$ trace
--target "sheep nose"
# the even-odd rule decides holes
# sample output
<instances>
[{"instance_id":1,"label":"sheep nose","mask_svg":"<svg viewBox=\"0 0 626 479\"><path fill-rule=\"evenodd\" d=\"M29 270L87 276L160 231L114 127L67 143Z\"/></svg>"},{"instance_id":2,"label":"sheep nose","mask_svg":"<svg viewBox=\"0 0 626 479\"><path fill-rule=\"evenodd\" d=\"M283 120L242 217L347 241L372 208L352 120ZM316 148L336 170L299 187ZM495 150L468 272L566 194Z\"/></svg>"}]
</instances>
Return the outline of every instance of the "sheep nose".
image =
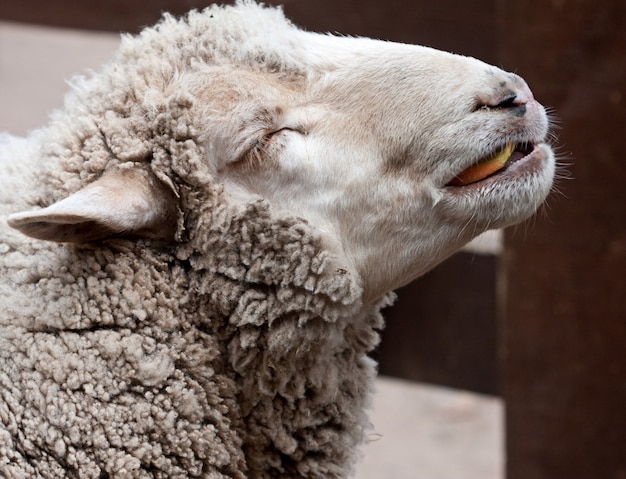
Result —
<instances>
[{"instance_id":1,"label":"sheep nose","mask_svg":"<svg viewBox=\"0 0 626 479\"><path fill-rule=\"evenodd\" d=\"M491 99L491 101L486 103L487 108L492 108L505 109L512 114L520 117L525 115L527 111L527 106L534 102L534 97L530 89L524 81L515 75L512 82L503 85L503 89Z\"/></svg>"},{"instance_id":2,"label":"sheep nose","mask_svg":"<svg viewBox=\"0 0 626 479\"><path fill-rule=\"evenodd\" d=\"M503 98L494 106L498 107L514 107L526 105L534 100L533 94L528 87L524 83L524 87L513 89L503 94Z\"/></svg>"},{"instance_id":3,"label":"sheep nose","mask_svg":"<svg viewBox=\"0 0 626 479\"><path fill-rule=\"evenodd\" d=\"M513 102L514 105L525 105L531 103L534 99L532 92L525 82L522 82L514 91L515 98Z\"/></svg>"}]
</instances>

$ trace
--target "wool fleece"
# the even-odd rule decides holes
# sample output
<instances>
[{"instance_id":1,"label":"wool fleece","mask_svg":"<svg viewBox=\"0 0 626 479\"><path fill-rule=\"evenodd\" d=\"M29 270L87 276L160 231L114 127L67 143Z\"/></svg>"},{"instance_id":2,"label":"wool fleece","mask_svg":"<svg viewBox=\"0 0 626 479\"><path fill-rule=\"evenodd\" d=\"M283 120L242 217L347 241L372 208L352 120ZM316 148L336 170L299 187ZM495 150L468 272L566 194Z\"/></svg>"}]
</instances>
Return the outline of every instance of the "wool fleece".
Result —
<instances>
[{"instance_id":1,"label":"wool fleece","mask_svg":"<svg viewBox=\"0 0 626 479\"><path fill-rule=\"evenodd\" d=\"M203 161L202 114L185 88L167 89L162 82L182 71L217 62L248 32L227 25L231 10L212 7L178 21L170 17L135 38L125 38L118 56L99 74L75 80L64 111L57 113L49 127L33 133L27 141L1 136L0 193L0 476L10 478L265 478L288 477L333 478L346 477L368 424L364 412L375 367L366 354L376 346L382 322L378 309L390 301L389 295L377 307L362 307L359 283L338 256L327 250L317 232L302 218L274 215L263 198L246 203L230 201ZM113 238L89 243L54 243L29 238L6 226L9 213L51 205L84 187L110 169L161 179L178 202L175 240ZM262 21L287 23L278 11L238 5ZM207 39L218 36L223 43L216 45Z\"/></svg>"}]
</instances>

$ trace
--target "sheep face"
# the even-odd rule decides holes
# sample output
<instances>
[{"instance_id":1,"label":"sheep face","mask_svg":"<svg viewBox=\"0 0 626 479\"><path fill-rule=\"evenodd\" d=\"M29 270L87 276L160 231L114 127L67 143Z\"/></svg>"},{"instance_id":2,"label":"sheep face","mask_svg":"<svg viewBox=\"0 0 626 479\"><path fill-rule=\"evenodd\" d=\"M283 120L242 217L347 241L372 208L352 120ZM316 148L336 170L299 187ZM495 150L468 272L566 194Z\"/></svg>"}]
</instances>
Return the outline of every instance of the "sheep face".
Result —
<instances>
[{"instance_id":1,"label":"sheep face","mask_svg":"<svg viewBox=\"0 0 626 479\"><path fill-rule=\"evenodd\" d=\"M326 241L345 255L362 278L367 296L374 298L419 276L482 231L515 224L533 214L549 192L554 174L554 157L545 141L548 129L547 115L521 78L473 59L424 48L362 39L338 38L307 34L302 36L302 54L310 50L325 59L307 70L286 80L275 72L248 76L239 74L233 81L246 91L255 92L256 103L251 109L249 99L231 101L223 112L239 112L240 116L219 119L220 125L228 124L227 137L210 137L215 172L233 197L246 201L254 194L267 198L275 210L300 215L325 232ZM504 148L499 161L505 166L463 181L463 172L490 157ZM209 86L207 93L221 89Z\"/></svg>"},{"instance_id":2,"label":"sheep face","mask_svg":"<svg viewBox=\"0 0 626 479\"><path fill-rule=\"evenodd\" d=\"M520 77L473 59L422 47L357 38L334 37L301 31L286 21L279 12L241 3L235 10L214 10L216 27L189 49L194 56L212 40L216 45L202 58L184 59L188 53L176 52L153 77L143 75L139 84L148 91L125 94L136 99L144 119L157 110L152 99L187 92L195 140L203 149L203 166L215 180L223 184L225 197L234 203L246 203L262 196L277 215L300 216L320 231L328 248L339 254L361 279L366 299L376 299L427 271L482 231L518 223L533 214L549 193L554 173L554 156L546 141L548 122L546 113ZM69 198L38 212L13 215L9 224L33 236L60 241L83 241L125 231L172 241L176 227L176 182L161 175L158 180L142 171L129 174L128 169L122 174L109 174ZM130 42L125 45L126 64L136 62L141 70L141 49ZM119 202L115 190L123 190L127 198L122 207ZM115 151L108 137L107 150Z\"/></svg>"}]
</instances>

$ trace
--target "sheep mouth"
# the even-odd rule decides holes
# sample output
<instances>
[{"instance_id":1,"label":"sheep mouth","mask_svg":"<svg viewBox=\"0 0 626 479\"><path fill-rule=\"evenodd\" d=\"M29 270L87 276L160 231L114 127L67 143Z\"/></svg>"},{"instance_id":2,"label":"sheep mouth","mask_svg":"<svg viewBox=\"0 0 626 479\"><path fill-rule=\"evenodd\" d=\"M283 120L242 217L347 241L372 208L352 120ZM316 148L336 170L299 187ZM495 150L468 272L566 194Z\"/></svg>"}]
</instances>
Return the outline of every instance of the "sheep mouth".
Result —
<instances>
[{"instance_id":1,"label":"sheep mouth","mask_svg":"<svg viewBox=\"0 0 626 479\"><path fill-rule=\"evenodd\" d=\"M535 145L531 143L515 143L509 142L494 152L480 159L458 174L448 182L446 186L460 187L475 184L500 173L515 163L530 155L535 149Z\"/></svg>"}]
</instances>

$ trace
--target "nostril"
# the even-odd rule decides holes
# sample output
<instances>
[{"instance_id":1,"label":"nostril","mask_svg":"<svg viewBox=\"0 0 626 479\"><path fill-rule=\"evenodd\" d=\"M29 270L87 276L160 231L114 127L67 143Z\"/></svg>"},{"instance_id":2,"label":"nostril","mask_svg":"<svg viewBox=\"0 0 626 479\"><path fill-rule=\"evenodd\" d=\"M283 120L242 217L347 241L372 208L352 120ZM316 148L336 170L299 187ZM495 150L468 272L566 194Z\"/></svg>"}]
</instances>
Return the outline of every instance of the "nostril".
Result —
<instances>
[{"instance_id":1,"label":"nostril","mask_svg":"<svg viewBox=\"0 0 626 479\"><path fill-rule=\"evenodd\" d=\"M535 102L533 94L526 83L518 76L511 74L510 78L501 82L496 86L492 86L490 90L485 91L475 97L475 110L492 111L499 110L517 116L524 116L528 108L532 109Z\"/></svg>"},{"instance_id":2,"label":"nostril","mask_svg":"<svg viewBox=\"0 0 626 479\"><path fill-rule=\"evenodd\" d=\"M527 109L526 105L532 99L532 95L527 95L524 91L518 92L513 92L511 91L490 101L479 103L476 109L479 110L505 110L516 116L525 116Z\"/></svg>"},{"instance_id":3,"label":"nostril","mask_svg":"<svg viewBox=\"0 0 626 479\"><path fill-rule=\"evenodd\" d=\"M505 109L517 117L521 117L525 115L526 111L526 98L515 93L509 95L496 106L496 108Z\"/></svg>"},{"instance_id":4,"label":"nostril","mask_svg":"<svg viewBox=\"0 0 626 479\"><path fill-rule=\"evenodd\" d=\"M518 97L516 93L511 93L507 95L507 96L494 106L496 108L513 108L519 105L523 104L523 102L521 103L517 101Z\"/></svg>"}]
</instances>

